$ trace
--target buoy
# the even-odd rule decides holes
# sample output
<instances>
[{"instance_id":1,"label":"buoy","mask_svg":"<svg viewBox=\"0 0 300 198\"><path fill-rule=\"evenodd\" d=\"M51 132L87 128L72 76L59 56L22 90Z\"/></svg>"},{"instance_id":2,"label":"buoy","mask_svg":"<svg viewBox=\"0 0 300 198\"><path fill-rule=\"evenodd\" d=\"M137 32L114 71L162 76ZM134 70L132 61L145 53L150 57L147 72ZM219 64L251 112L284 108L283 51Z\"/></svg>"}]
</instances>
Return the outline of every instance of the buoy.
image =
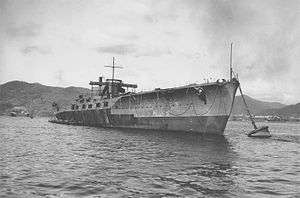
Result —
<instances>
[{"instance_id":1,"label":"buoy","mask_svg":"<svg viewBox=\"0 0 300 198\"><path fill-rule=\"evenodd\" d=\"M252 116L252 115L245 100L244 96L242 92L241 86L239 84L239 90L240 92L245 106L250 119L252 124L254 128L255 129L245 134L249 137L255 137L266 138L271 137L271 135L268 126L257 127L253 117Z\"/></svg>"}]
</instances>

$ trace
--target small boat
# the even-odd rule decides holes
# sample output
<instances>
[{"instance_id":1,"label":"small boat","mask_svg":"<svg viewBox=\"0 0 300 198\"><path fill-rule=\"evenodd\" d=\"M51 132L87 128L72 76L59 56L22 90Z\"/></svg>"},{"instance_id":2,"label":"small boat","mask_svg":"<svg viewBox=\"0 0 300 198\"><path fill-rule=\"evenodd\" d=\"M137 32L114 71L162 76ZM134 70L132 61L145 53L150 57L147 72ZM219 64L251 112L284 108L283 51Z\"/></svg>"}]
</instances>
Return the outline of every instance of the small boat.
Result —
<instances>
[{"instance_id":1,"label":"small boat","mask_svg":"<svg viewBox=\"0 0 300 198\"><path fill-rule=\"evenodd\" d=\"M246 133L248 137L259 137L264 138L271 137L270 130L269 132L268 126L262 126L262 127L254 129L255 130L248 132L250 133Z\"/></svg>"}]
</instances>

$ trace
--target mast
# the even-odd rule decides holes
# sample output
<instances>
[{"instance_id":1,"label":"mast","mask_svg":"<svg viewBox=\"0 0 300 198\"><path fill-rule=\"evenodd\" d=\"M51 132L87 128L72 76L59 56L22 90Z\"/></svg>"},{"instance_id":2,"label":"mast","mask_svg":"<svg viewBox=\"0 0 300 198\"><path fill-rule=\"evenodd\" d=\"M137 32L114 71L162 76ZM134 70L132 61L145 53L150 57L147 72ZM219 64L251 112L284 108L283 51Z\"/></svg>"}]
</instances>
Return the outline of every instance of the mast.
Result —
<instances>
[{"instance_id":1,"label":"mast","mask_svg":"<svg viewBox=\"0 0 300 198\"><path fill-rule=\"evenodd\" d=\"M232 72L233 74L232 65L232 51L233 43L231 43L230 48L230 80L232 80Z\"/></svg>"},{"instance_id":2,"label":"mast","mask_svg":"<svg viewBox=\"0 0 300 198\"><path fill-rule=\"evenodd\" d=\"M90 83L89 84L93 86L94 85L98 85L99 87L104 86L104 89L98 94L101 95L106 95L110 98L123 93L121 88L123 87L130 88L137 88L137 85L135 84L131 84L123 83L122 80L115 79L115 69L118 68L123 68L123 67L115 65L115 57L113 57L112 64L113 65L106 65L103 67L107 67L112 68L112 79L106 79L106 83L102 81L102 77L99 77L99 81L90 81Z\"/></svg>"},{"instance_id":3,"label":"mast","mask_svg":"<svg viewBox=\"0 0 300 198\"><path fill-rule=\"evenodd\" d=\"M115 57L113 57L112 64L113 65L108 65L104 67L108 67L112 68L112 84L114 82L115 68L124 68L120 66L116 66L115 63Z\"/></svg>"},{"instance_id":4,"label":"mast","mask_svg":"<svg viewBox=\"0 0 300 198\"><path fill-rule=\"evenodd\" d=\"M114 77L115 63L115 57L113 57L113 61L112 64L113 62L112 67L112 71L113 69L112 74L112 83L114 81Z\"/></svg>"}]
</instances>

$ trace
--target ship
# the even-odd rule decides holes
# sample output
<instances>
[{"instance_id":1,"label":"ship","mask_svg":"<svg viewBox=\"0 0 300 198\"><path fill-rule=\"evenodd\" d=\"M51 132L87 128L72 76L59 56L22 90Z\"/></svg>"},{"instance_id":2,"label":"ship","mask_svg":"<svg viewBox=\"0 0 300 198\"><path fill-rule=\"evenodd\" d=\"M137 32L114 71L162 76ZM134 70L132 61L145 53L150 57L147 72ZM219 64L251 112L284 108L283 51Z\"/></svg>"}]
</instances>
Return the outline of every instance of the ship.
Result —
<instances>
[{"instance_id":1,"label":"ship","mask_svg":"<svg viewBox=\"0 0 300 198\"><path fill-rule=\"evenodd\" d=\"M65 124L101 127L152 130L181 131L223 135L228 119L231 113L234 102L235 95L239 84L237 77L233 77L232 67L230 67L230 80L221 79L214 82L196 83L178 87L161 89L157 88L151 91L144 91L136 92L137 85L126 83L119 79L115 79L115 69L120 67L115 65L115 58L113 58L112 65L107 67L112 67L112 78L104 80L104 77L99 77L98 81L90 81L91 89L90 94L82 94L77 97L68 109L60 110L56 103L57 111L54 118L50 122Z\"/></svg>"}]
</instances>

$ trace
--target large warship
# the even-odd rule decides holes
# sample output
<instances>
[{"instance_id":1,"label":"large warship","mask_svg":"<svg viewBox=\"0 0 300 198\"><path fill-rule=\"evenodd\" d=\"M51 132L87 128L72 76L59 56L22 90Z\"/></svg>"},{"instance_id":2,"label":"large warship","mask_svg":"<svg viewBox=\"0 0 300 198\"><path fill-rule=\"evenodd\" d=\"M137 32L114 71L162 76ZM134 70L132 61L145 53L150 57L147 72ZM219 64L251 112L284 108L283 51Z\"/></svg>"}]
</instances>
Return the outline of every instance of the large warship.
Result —
<instances>
[{"instance_id":1,"label":"large warship","mask_svg":"<svg viewBox=\"0 0 300 198\"><path fill-rule=\"evenodd\" d=\"M158 88L151 91L134 92L138 85L125 83L121 80L114 78L115 70L118 66L115 65L115 58L113 58L112 66L107 66L112 68L112 78L104 81L104 77L99 77L98 81L90 81L91 89L91 93L86 95L79 95L67 110L59 110L55 115L56 118L50 121L52 122L66 124L103 127L143 129L179 131L196 132L222 135L226 126L229 117L231 113L237 88L239 85L237 78L233 77L232 67L230 67L230 80L221 79L215 82L206 82L202 84L190 84L185 86L162 89Z\"/></svg>"}]
</instances>

